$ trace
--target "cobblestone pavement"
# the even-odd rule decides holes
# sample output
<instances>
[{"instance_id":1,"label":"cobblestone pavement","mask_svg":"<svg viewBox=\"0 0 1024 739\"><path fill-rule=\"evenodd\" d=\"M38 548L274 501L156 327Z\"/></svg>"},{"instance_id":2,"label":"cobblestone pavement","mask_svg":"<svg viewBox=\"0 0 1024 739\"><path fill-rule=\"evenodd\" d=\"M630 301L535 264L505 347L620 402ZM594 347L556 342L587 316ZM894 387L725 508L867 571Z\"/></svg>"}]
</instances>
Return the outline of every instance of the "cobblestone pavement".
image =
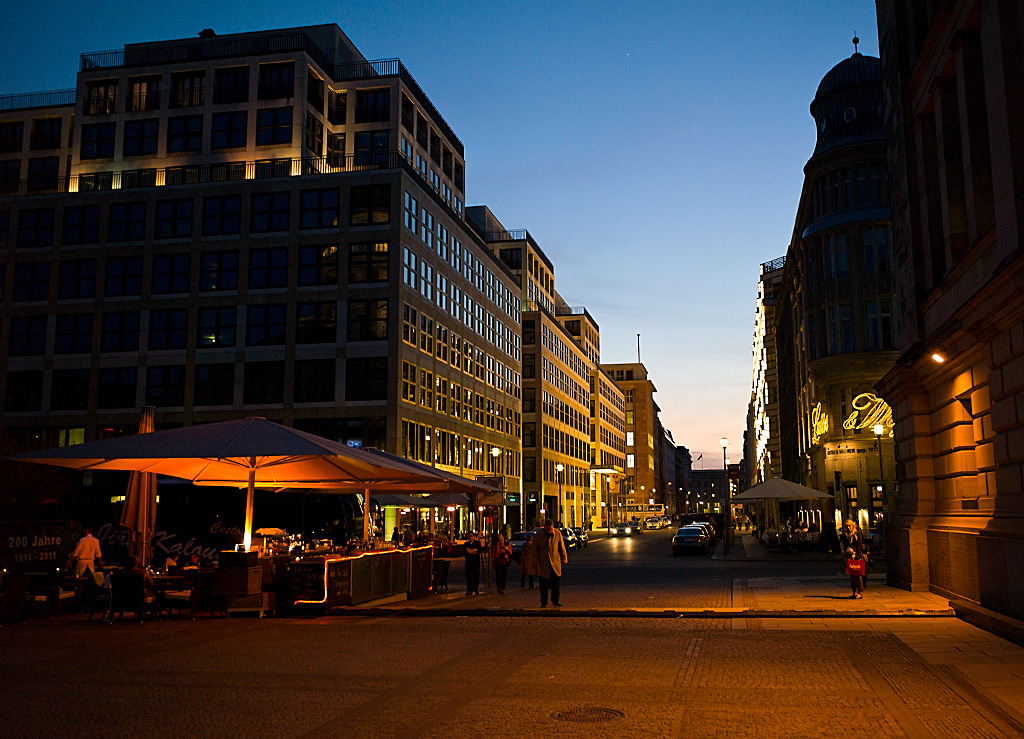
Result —
<instances>
[{"instance_id":1,"label":"cobblestone pavement","mask_svg":"<svg viewBox=\"0 0 1024 739\"><path fill-rule=\"evenodd\" d=\"M1020 708L948 667L951 652L970 662L986 661L1020 671L1024 651L952 618L879 620L847 619L845 624L762 621L758 629L732 620L472 618L455 616L443 619L338 617L175 621L105 625L66 616L0 629L4 669L0 681L0 737L345 737L610 737L979 737L1022 736Z\"/></svg>"}]
</instances>

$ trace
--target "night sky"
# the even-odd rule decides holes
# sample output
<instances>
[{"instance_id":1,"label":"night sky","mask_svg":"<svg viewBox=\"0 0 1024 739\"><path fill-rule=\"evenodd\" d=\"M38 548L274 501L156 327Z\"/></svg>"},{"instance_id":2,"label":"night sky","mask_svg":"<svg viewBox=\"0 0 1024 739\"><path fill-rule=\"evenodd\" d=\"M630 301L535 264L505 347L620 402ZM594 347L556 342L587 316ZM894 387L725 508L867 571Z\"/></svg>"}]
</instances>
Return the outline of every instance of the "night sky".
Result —
<instances>
[{"instance_id":1,"label":"night sky","mask_svg":"<svg viewBox=\"0 0 1024 739\"><path fill-rule=\"evenodd\" d=\"M601 326L603 362L635 362L637 332L666 427L710 467L721 465L720 436L730 438L730 460L739 460L752 374L751 345L759 263L784 255L791 236L806 160L814 149L815 127L807 109L822 75L854 51L850 39L858 32L861 53L878 55L876 23L872 0L677 2L366 2L322 3L250 0L246 3L85 1L9 2L0 29L0 94L73 88L80 52L118 49L125 43L192 37L207 26L222 34L336 22L369 60L400 57L466 146L466 205L487 204L508 228L527 228L556 265L556 288L570 305L585 305Z\"/></svg>"}]
</instances>

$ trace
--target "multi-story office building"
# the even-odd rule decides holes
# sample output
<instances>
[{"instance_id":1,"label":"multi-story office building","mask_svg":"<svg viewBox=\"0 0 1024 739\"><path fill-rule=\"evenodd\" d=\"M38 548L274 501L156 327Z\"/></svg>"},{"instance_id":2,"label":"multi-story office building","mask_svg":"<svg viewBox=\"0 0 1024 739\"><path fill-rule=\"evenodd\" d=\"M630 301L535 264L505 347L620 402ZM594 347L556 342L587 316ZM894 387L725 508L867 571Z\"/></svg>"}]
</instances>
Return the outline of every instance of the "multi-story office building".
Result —
<instances>
[{"instance_id":1,"label":"multi-story office building","mask_svg":"<svg viewBox=\"0 0 1024 739\"><path fill-rule=\"evenodd\" d=\"M779 386L776 329L776 311L778 292L782 282L785 257L761 264L755 324L752 346L753 378L744 453L750 478L747 482L751 486L781 475L781 447L779 405Z\"/></svg>"},{"instance_id":2,"label":"multi-story office building","mask_svg":"<svg viewBox=\"0 0 1024 739\"><path fill-rule=\"evenodd\" d=\"M1022 225L1024 134L1021 87L1024 2L991 3L963 0L938 4L880 0L878 8L890 162L893 174L893 224L896 235L896 274L902 325L900 360L878 386L894 410L899 462L899 493L889 534L889 582L913 589L926 588L1024 619L1024 594L1017 574L1024 533L1024 266Z\"/></svg>"},{"instance_id":3,"label":"multi-story office building","mask_svg":"<svg viewBox=\"0 0 1024 739\"><path fill-rule=\"evenodd\" d=\"M3 287L3 431L27 444L67 443L135 429L140 405L155 405L160 424L203 423L257 414L351 444L373 446L470 475L502 475L508 491L519 490L521 409L520 302L515 276L464 223L465 176L463 144L399 60L367 61L336 25L272 31L128 45L120 51L83 54L75 91L0 97L0 277Z\"/></svg>"},{"instance_id":4,"label":"multi-story office building","mask_svg":"<svg viewBox=\"0 0 1024 739\"><path fill-rule=\"evenodd\" d=\"M728 475L726 469L693 469L690 474L690 498L689 513L710 513L724 515L726 507L726 499L728 487Z\"/></svg>"},{"instance_id":5,"label":"multi-story office building","mask_svg":"<svg viewBox=\"0 0 1024 739\"><path fill-rule=\"evenodd\" d=\"M857 518L865 531L884 525L884 485L892 483L892 419L887 405L875 394L874 385L895 363L898 328L895 301L879 59L855 53L829 71L822 80L810 108L817 127L817 143L806 169L792 241L787 252L776 312L778 317L777 350L780 388L780 444L783 471L789 470L797 482L834 495L835 510L823 510L823 526L831 532L830 519Z\"/></svg>"},{"instance_id":6,"label":"multi-story office building","mask_svg":"<svg viewBox=\"0 0 1024 739\"><path fill-rule=\"evenodd\" d=\"M676 446L671 430L664 427L659 418L657 425L658 431L658 452L656 464L658 482L657 489L664 491L665 510L667 515L676 515L682 511L678 498L678 487L676 471Z\"/></svg>"},{"instance_id":7,"label":"multi-story office building","mask_svg":"<svg viewBox=\"0 0 1024 739\"><path fill-rule=\"evenodd\" d=\"M646 367L639 363L603 364L603 368L622 390L625 398L626 462L624 485L624 494L629 503L642 505L650 503L669 504L664 489L659 489L657 459L659 450L658 415L660 409L654 400L655 386L648 376Z\"/></svg>"},{"instance_id":8,"label":"multi-story office building","mask_svg":"<svg viewBox=\"0 0 1024 739\"><path fill-rule=\"evenodd\" d=\"M585 308L569 306L555 290L555 267L527 230L507 230L485 205L467 208L467 220L492 251L516 275L523 300L523 446L524 524L529 525L550 517L572 526L605 526L609 502L619 492L625 459L625 402L623 393L600 368L600 327Z\"/></svg>"}]
</instances>

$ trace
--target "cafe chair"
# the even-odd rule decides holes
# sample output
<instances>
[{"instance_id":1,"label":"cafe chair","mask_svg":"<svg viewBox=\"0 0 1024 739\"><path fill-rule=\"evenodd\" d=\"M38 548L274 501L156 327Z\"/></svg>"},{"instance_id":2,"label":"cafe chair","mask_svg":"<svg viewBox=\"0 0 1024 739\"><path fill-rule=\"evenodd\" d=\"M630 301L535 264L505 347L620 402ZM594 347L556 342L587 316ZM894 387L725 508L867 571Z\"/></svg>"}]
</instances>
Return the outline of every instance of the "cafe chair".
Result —
<instances>
[{"instance_id":1,"label":"cafe chair","mask_svg":"<svg viewBox=\"0 0 1024 739\"><path fill-rule=\"evenodd\" d=\"M193 620L200 603L201 590L198 586L199 572L194 570L183 573L182 587L178 589L169 589L163 592L159 606L169 612L173 609L177 609L179 616L183 609L188 609Z\"/></svg>"},{"instance_id":2,"label":"cafe chair","mask_svg":"<svg viewBox=\"0 0 1024 739\"><path fill-rule=\"evenodd\" d=\"M87 571L81 580L82 588L82 610L88 609L90 622L97 611L102 615L108 611L110 603L110 591L102 586L103 580L102 576L98 577Z\"/></svg>"},{"instance_id":3,"label":"cafe chair","mask_svg":"<svg viewBox=\"0 0 1024 739\"><path fill-rule=\"evenodd\" d=\"M25 619L26 610L25 606L31 579L28 575L11 575L4 575L2 586L0 590L0 623L12 623L16 622L23 623Z\"/></svg>"},{"instance_id":4,"label":"cafe chair","mask_svg":"<svg viewBox=\"0 0 1024 739\"><path fill-rule=\"evenodd\" d=\"M110 603L110 621L113 622L115 613L123 620L125 611L133 612L137 620L141 621L146 615L148 608L145 589L144 577L141 573L121 572L113 572L111 576Z\"/></svg>"}]
</instances>

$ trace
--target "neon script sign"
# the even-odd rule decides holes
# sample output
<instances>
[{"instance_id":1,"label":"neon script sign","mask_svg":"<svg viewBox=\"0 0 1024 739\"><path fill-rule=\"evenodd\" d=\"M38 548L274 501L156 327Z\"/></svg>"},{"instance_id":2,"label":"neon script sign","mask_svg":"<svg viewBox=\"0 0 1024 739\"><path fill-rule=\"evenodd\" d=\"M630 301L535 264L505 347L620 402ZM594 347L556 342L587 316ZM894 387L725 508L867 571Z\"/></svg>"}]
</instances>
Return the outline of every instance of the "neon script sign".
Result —
<instances>
[{"instance_id":1,"label":"neon script sign","mask_svg":"<svg viewBox=\"0 0 1024 739\"><path fill-rule=\"evenodd\" d=\"M812 445L817 444L821 436L828 433L830 426L828 414L822 411L821 403L819 401L813 409L811 414L812 430Z\"/></svg>"},{"instance_id":2,"label":"neon script sign","mask_svg":"<svg viewBox=\"0 0 1024 739\"><path fill-rule=\"evenodd\" d=\"M853 410L843 423L844 429L849 430L872 428L876 425L880 424L887 429L890 436L892 435L893 419L891 408L886 402L872 393L862 393L854 398L852 402Z\"/></svg>"}]
</instances>

